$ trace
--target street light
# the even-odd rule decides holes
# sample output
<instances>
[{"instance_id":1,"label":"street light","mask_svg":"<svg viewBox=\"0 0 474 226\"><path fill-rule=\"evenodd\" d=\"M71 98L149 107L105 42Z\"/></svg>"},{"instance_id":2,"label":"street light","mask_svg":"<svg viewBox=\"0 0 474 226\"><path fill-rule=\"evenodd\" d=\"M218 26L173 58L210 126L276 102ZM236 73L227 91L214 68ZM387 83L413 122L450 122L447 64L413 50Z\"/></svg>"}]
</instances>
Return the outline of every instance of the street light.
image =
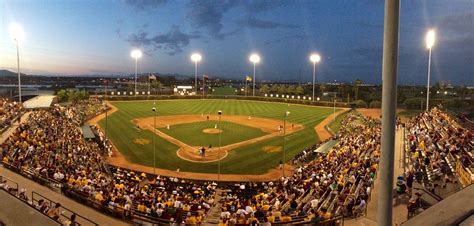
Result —
<instances>
[{"instance_id":1,"label":"street light","mask_svg":"<svg viewBox=\"0 0 474 226\"><path fill-rule=\"evenodd\" d=\"M194 61L195 65L195 94L197 94L197 66L199 61L201 61L202 57L199 53L195 53L191 55L191 60Z\"/></svg>"},{"instance_id":2,"label":"street light","mask_svg":"<svg viewBox=\"0 0 474 226\"><path fill-rule=\"evenodd\" d=\"M136 49L131 52L131 57L134 58L135 58L135 78L134 91L134 95L138 94L137 93L137 69L138 59L142 57L142 52L140 50Z\"/></svg>"},{"instance_id":3,"label":"street light","mask_svg":"<svg viewBox=\"0 0 474 226\"><path fill-rule=\"evenodd\" d=\"M429 109L429 98L430 80L430 76L431 60L431 56L432 48L435 42L435 31L433 30L429 30L426 36L426 44L429 51L428 67L428 71L427 88L426 107L426 111L430 110Z\"/></svg>"},{"instance_id":4,"label":"street light","mask_svg":"<svg viewBox=\"0 0 474 226\"><path fill-rule=\"evenodd\" d=\"M282 176L285 177L285 170L286 154L285 146L286 144L286 118L289 116L290 112L288 111L286 111L284 115L284 119L283 134L283 153Z\"/></svg>"},{"instance_id":5,"label":"street light","mask_svg":"<svg viewBox=\"0 0 474 226\"><path fill-rule=\"evenodd\" d=\"M156 102L154 102L154 108L153 106L152 110L154 113L154 118L153 135L152 133L153 139L153 168L153 172L155 176L156 174L156 152L155 137L155 133L154 135L156 128Z\"/></svg>"},{"instance_id":6,"label":"street light","mask_svg":"<svg viewBox=\"0 0 474 226\"><path fill-rule=\"evenodd\" d=\"M255 96L255 82L256 68L256 64L260 62L260 57L259 55L254 53L250 55L249 59L253 64L254 68L253 73L253 96Z\"/></svg>"},{"instance_id":7,"label":"street light","mask_svg":"<svg viewBox=\"0 0 474 226\"><path fill-rule=\"evenodd\" d=\"M20 72L20 68L19 49L19 45L24 39L24 32L20 25L16 24L12 24L10 28L10 33L16 45L17 53L17 64L18 82L19 102L22 103L21 83Z\"/></svg>"},{"instance_id":8,"label":"street light","mask_svg":"<svg viewBox=\"0 0 474 226\"><path fill-rule=\"evenodd\" d=\"M218 146L219 144L218 151L218 181L220 181L221 167L220 148L221 150L221 135L223 131L221 128L221 118L222 112L220 109L218 112L218 129L220 130L219 133Z\"/></svg>"},{"instance_id":9,"label":"street light","mask_svg":"<svg viewBox=\"0 0 474 226\"><path fill-rule=\"evenodd\" d=\"M316 54L311 54L309 59L310 59L311 62L313 62L313 79L312 96L312 100L314 103L315 95L315 77L316 67L316 63L317 63L321 60L320 55Z\"/></svg>"}]
</instances>

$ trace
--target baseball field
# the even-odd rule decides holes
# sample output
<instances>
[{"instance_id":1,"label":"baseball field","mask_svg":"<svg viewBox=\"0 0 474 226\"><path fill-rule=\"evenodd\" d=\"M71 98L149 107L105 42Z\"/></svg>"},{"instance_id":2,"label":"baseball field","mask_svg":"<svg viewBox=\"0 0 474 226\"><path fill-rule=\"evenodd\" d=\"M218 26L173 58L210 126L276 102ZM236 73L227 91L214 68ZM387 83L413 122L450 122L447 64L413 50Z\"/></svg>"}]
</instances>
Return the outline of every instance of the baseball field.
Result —
<instances>
[{"instance_id":1,"label":"baseball field","mask_svg":"<svg viewBox=\"0 0 474 226\"><path fill-rule=\"evenodd\" d=\"M320 141L314 127L331 114L334 109L293 104L237 100L165 100L156 102L156 111L153 111L154 101L118 101L109 103L113 110L109 112L107 118L101 117L98 123L119 152L125 161L133 165L142 165L146 167L153 167L155 155L157 168L173 171L204 173L217 173L218 163L220 159L222 174L255 175L267 173L272 169L276 168L283 159L283 145L286 151L286 160L290 159L304 148ZM203 146L206 150L204 157L200 150ZM284 117L287 110L289 114L284 121ZM218 110L222 110L222 116L218 115ZM113 164L114 158L110 158Z\"/></svg>"}]
</instances>

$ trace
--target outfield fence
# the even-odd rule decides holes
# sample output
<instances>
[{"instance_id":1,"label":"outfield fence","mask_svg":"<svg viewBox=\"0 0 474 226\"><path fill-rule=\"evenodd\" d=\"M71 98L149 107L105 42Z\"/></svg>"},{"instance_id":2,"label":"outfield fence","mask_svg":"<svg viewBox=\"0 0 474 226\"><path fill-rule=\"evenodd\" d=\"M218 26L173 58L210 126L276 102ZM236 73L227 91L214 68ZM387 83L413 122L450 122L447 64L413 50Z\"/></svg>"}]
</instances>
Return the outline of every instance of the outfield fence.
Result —
<instances>
[{"instance_id":1,"label":"outfield fence","mask_svg":"<svg viewBox=\"0 0 474 226\"><path fill-rule=\"evenodd\" d=\"M126 96L118 96L108 95L106 100L115 101L120 101L143 100L172 100L195 99L195 100L202 99L213 99L236 100L241 100L260 101L273 102L295 104L302 104L304 105L315 106L334 107L334 102L328 101L315 101L300 99L281 98L273 97L269 97L257 96L253 97L249 96L227 95L220 96L208 95L203 98L202 96L190 96L168 95L158 95ZM336 102L335 105L339 108L347 108L351 106L346 102Z\"/></svg>"}]
</instances>

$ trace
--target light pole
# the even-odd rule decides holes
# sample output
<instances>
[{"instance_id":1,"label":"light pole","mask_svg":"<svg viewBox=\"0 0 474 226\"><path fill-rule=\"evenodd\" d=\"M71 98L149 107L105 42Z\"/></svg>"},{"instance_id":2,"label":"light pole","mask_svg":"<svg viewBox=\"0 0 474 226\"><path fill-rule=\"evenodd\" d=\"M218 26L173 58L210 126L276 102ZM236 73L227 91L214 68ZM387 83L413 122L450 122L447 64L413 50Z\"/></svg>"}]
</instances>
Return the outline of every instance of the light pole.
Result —
<instances>
[{"instance_id":1,"label":"light pole","mask_svg":"<svg viewBox=\"0 0 474 226\"><path fill-rule=\"evenodd\" d=\"M435 40L435 31L433 30L429 30L426 36L426 44L429 51L428 66L427 84L427 88L426 107L426 111L430 110L429 109L429 98L430 80L431 56L432 48L434 44Z\"/></svg>"},{"instance_id":2,"label":"light pole","mask_svg":"<svg viewBox=\"0 0 474 226\"><path fill-rule=\"evenodd\" d=\"M107 92L108 84L106 79L105 82L105 104L104 102L105 106L105 137L107 140L107 133L108 121L108 117L107 100Z\"/></svg>"},{"instance_id":3,"label":"light pole","mask_svg":"<svg viewBox=\"0 0 474 226\"><path fill-rule=\"evenodd\" d=\"M288 111L286 111L284 115L283 135L283 153L282 170L282 177L285 177L285 171L286 153L286 148L285 150L286 142L286 118L289 116L290 112Z\"/></svg>"},{"instance_id":4,"label":"light pole","mask_svg":"<svg viewBox=\"0 0 474 226\"><path fill-rule=\"evenodd\" d=\"M199 53L195 53L191 55L191 60L194 61L195 65L195 95L197 95L197 74L198 62L201 61L202 57Z\"/></svg>"},{"instance_id":5,"label":"light pole","mask_svg":"<svg viewBox=\"0 0 474 226\"><path fill-rule=\"evenodd\" d=\"M23 41L24 35L23 29L17 24L13 24L10 28L10 33L16 45L17 53L17 64L18 82L19 102L22 103L21 83L20 67L19 50L19 43Z\"/></svg>"},{"instance_id":6,"label":"light pole","mask_svg":"<svg viewBox=\"0 0 474 226\"><path fill-rule=\"evenodd\" d=\"M220 109L218 112L218 128L220 131L219 130L218 146L219 144L218 151L218 181L220 181L221 167L220 148L221 150L221 135L223 131L221 128L221 118L222 112Z\"/></svg>"},{"instance_id":7,"label":"light pole","mask_svg":"<svg viewBox=\"0 0 474 226\"><path fill-rule=\"evenodd\" d=\"M138 59L142 57L142 52L140 50L136 49L131 52L131 57L134 58L135 58L135 76L134 91L134 95L138 94L137 93L137 73Z\"/></svg>"},{"instance_id":8,"label":"light pole","mask_svg":"<svg viewBox=\"0 0 474 226\"><path fill-rule=\"evenodd\" d=\"M154 102L154 108L153 106L152 110L154 113L154 118L153 135L152 133L153 139L153 167L153 172L155 176L156 174L156 152L155 137L155 133L154 135L156 128L156 102Z\"/></svg>"},{"instance_id":9,"label":"light pole","mask_svg":"<svg viewBox=\"0 0 474 226\"><path fill-rule=\"evenodd\" d=\"M336 117L336 113L335 115L336 109L336 92L334 92L334 98L333 103L334 101L333 110L333 120L335 123Z\"/></svg>"},{"instance_id":10,"label":"light pole","mask_svg":"<svg viewBox=\"0 0 474 226\"><path fill-rule=\"evenodd\" d=\"M250 55L249 59L253 64L253 96L255 96L255 81L256 77L255 79L256 73L256 64L260 62L260 57L259 55L254 53L255 54L251 54L251 57Z\"/></svg>"},{"instance_id":11,"label":"light pole","mask_svg":"<svg viewBox=\"0 0 474 226\"><path fill-rule=\"evenodd\" d=\"M316 67L316 63L318 63L319 62L321 58L320 59L320 55L316 54L311 54L310 59L311 62L313 62L313 75L312 92L312 100L314 103L315 95L315 77Z\"/></svg>"}]
</instances>

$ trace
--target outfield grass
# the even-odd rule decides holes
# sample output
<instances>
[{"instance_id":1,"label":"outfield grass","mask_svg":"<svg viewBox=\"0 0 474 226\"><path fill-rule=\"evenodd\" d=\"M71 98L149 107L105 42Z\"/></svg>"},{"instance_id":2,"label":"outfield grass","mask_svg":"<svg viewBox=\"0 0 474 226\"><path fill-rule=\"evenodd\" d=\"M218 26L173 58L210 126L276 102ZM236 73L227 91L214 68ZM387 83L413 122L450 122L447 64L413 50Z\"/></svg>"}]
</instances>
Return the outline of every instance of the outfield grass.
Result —
<instances>
[{"instance_id":1,"label":"outfield grass","mask_svg":"<svg viewBox=\"0 0 474 226\"><path fill-rule=\"evenodd\" d=\"M218 87L214 88L214 92L213 90L212 95L236 95L236 94L235 90L237 89L230 86L225 86L223 87Z\"/></svg>"},{"instance_id":2,"label":"outfield grass","mask_svg":"<svg viewBox=\"0 0 474 226\"><path fill-rule=\"evenodd\" d=\"M206 147L210 145L217 148L218 144L219 134L210 134L202 132L205 129L213 128L218 125L218 121L212 120L208 121L172 125L169 130L166 128L159 128L159 130L191 146L202 146ZM221 121L219 127L222 131L221 138L221 145L223 146L258 137L268 134L259 129L246 126L225 121Z\"/></svg>"},{"instance_id":3,"label":"outfield grass","mask_svg":"<svg viewBox=\"0 0 474 226\"><path fill-rule=\"evenodd\" d=\"M290 110L291 114L287 117L288 123L302 124L306 128L286 136L286 160L290 159L304 148L318 142L318 138L313 127L332 113L332 108L324 108L300 105L289 105L285 103L277 103L254 101L230 100L166 100L164 101L156 101L158 116L196 114L217 114L217 110L222 110L223 114L234 115L252 115L257 117L272 118L282 120L285 112ZM109 116L107 135L129 161L153 167L153 144L139 144L132 141L136 139L145 139L152 140L155 135L157 152L157 166L166 169L175 170L179 167L181 171L212 173L217 173L217 162L207 163L195 163L180 159L176 154L178 147L147 130L139 131L131 121L135 118L152 117L153 101L131 101L127 102L111 102L119 110ZM262 149L267 146L283 146L283 140L280 136L230 151L229 155L221 161L221 172L228 174L259 174L267 172L269 168L277 166L282 159L282 152L267 153ZM100 120L100 125L104 128L106 120Z\"/></svg>"}]
</instances>

